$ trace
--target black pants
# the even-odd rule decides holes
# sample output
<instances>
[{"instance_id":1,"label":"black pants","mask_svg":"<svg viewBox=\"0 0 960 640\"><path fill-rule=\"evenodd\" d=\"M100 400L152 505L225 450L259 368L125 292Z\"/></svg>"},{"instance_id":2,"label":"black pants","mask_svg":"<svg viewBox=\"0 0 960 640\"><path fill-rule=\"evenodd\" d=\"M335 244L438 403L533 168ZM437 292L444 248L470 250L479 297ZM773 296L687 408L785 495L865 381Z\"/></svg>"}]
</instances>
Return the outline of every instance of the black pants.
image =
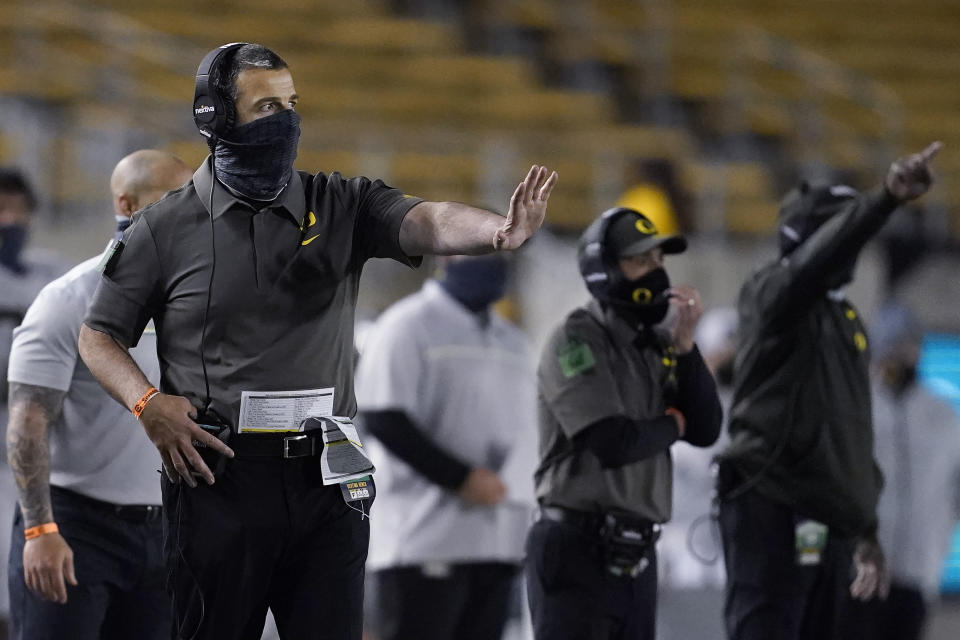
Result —
<instances>
[{"instance_id":1,"label":"black pants","mask_svg":"<svg viewBox=\"0 0 960 640\"><path fill-rule=\"evenodd\" d=\"M377 572L380 640L500 640L508 615L511 595L519 567L504 563L449 564L449 575L431 575L419 566L393 568Z\"/></svg>"},{"instance_id":2,"label":"black pants","mask_svg":"<svg viewBox=\"0 0 960 640\"><path fill-rule=\"evenodd\" d=\"M921 591L914 587L893 582L887 600L874 599L866 603L855 602L852 607L861 620L864 631L860 637L864 640L920 640L923 636L927 613L927 608Z\"/></svg>"},{"instance_id":3,"label":"black pants","mask_svg":"<svg viewBox=\"0 0 960 640\"><path fill-rule=\"evenodd\" d=\"M538 640L654 640L657 584L656 554L651 550L648 558L651 564L636 578L615 576L607 570L599 538L588 534L569 524L541 519L532 526L527 541L526 579L535 635Z\"/></svg>"},{"instance_id":4,"label":"black pants","mask_svg":"<svg viewBox=\"0 0 960 640\"><path fill-rule=\"evenodd\" d=\"M175 615L172 637L177 640L260 640L268 606L273 612L281 639L361 640L364 571L369 535L369 521L345 504L338 485L323 487L318 456L298 459L232 459L211 487L201 481L195 489L163 480L165 527L164 543Z\"/></svg>"},{"instance_id":5,"label":"black pants","mask_svg":"<svg viewBox=\"0 0 960 640\"><path fill-rule=\"evenodd\" d=\"M865 636L859 622L862 618L853 605L848 591L853 578L852 567L853 541L830 529L820 565L802 566L797 563L795 531L797 516L793 510L762 497L755 491L749 491L739 497L722 502L720 520L727 574L725 619L729 640L859 640Z\"/></svg>"},{"instance_id":6,"label":"black pants","mask_svg":"<svg viewBox=\"0 0 960 640\"><path fill-rule=\"evenodd\" d=\"M19 640L128 640L132 638L158 640L166 637L170 622L170 604L164 589L165 574L162 553L162 526L160 517L133 519L117 516L112 506L57 487L51 487L52 510L60 532L73 551L77 586L67 585L67 604L59 604L47 600L26 588L23 565L24 531L22 514L18 508L15 516L9 561L10 617L11 638Z\"/></svg>"}]
</instances>

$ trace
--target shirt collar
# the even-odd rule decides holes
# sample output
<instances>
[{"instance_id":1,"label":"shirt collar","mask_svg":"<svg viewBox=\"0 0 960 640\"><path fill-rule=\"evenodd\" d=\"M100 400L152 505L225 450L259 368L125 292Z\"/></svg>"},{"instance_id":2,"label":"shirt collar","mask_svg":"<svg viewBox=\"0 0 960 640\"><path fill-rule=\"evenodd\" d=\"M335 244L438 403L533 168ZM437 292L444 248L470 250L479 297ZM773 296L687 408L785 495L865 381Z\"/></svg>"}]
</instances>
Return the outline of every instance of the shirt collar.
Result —
<instances>
[{"instance_id":1,"label":"shirt collar","mask_svg":"<svg viewBox=\"0 0 960 640\"><path fill-rule=\"evenodd\" d=\"M301 225L306 214L306 201L301 178L299 172L295 170L291 172L291 179L278 197L265 208L281 208L287 211L296 222ZM211 168L212 156L208 155L206 159L196 171L193 176L194 186L198 197L201 201L205 210L209 211L211 183L213 179L213 173ZM218 181L215 185L213 191L213 214L214 220L235 206L250 209L250 205L234 195Z\"/></svg>"}]
</instances>

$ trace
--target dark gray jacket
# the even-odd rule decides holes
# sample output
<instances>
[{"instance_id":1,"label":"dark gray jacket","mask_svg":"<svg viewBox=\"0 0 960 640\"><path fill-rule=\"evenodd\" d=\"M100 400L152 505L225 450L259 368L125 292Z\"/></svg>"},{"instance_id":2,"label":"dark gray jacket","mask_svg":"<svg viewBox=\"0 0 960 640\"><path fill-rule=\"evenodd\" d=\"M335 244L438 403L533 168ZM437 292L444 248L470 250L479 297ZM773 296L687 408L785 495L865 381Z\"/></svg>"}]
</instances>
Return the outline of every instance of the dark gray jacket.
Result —
<instances>
[{"instance_id":1,"label":"dark gray jacket","mask_svg":"<svg viewBox=\"0 0 960 640\"><path fill-rule=\"evenodd\" d=\"M857 311L842 297L828 295L828 287L881 227L899 203L883 189L859 195L846 209L836 214L789 256L759 270L741 287L739 306L741 344L737 360L733 403L729 426L731 443L721 457L730 461L741 482L748 482L764 496L850 535L870 535L877 529L876 507L883 480L873 455L867 337Z\"/></svg>"}]
</instances>

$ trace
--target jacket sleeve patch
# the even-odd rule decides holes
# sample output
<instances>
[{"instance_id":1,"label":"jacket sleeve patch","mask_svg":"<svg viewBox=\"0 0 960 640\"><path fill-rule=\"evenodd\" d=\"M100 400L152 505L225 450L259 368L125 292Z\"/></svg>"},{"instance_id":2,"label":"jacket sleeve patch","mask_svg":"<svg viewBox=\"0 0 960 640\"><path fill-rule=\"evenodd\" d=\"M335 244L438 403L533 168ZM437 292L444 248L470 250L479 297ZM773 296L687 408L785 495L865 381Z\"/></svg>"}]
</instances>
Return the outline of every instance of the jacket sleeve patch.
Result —
<instances>
[{"instance_id":1,"label":"jacket sleeve patch","mask_svg":"<svg viewBox=\"0 0 960 640\"><path fill-rule=\"evenodd\" d=\"M596 364L596 360L588 344L580 340L571 339L558 350L558 361L562 372L567 379L571 378L594 368Z\"/></svg>"},{"instance_id":2,"label":"jacket sleeve patch","mask_svg":"<svg viewBox=\"0 0 960 640\"><path fill-rule=\"evenodd\" d=\"M123 252L125 245L122 240L115 240L111 246L106 250L97 268L106 276L111 276Z\"/></svg>"}]
</instances>

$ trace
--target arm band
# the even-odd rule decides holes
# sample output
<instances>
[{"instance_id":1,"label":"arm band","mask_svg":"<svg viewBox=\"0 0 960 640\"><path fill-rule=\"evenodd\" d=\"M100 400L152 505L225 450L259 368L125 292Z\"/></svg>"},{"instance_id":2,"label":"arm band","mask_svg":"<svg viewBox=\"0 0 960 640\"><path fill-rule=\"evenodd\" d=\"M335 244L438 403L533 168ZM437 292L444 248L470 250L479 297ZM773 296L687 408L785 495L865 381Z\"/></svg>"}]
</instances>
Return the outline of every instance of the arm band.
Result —
<instances>
[{"instance_id":1,"label":"arm band","mask_svg":"<svg viewBox=\"0 0 960 640\"><path fill-rule=\"evenodd\" d=\"M58 525L54 522L51 522L25 529L24 534L26 540L30 540L46 534L55 533L59 532Z\"/></svg>"},{"instance_id":2,"label":"arm band","mask_svg":"<svg viewBox=\"0 0 960 640\"><path fill-rule=\"evenodd\" d=\"M574 445L588 449L599 459L601 466L605 469L610 469L633 463L654 456L665 450L678 439L679 433L676 419L668 414L645 420L634 420L621 415L604 418L588 426L574 437Z\"/></svg>"},{"instance_id":3,"label":"arm band","mask_svg":"<svg viewBox=\"0 0 960 640\"><path fill-rule=\"evenodd\" d=\"M132 409L132 413L139 419L147 404L154 396L160 393L155 387L150 387L137 402Z\"/></svg>"},{"instance_id":4,"label":"arm band","mask_svg":"<svg viewBox=\"0 0 960 640\"><path fill-rule=\"evenodd\" d=\"M386 410L362 413L363 425L393 454L431 482L451 491L456 491L463 485L471 469L463 462L434 443L416 426L405 412L398 410Z\"/></svg>"}]
</instances>

